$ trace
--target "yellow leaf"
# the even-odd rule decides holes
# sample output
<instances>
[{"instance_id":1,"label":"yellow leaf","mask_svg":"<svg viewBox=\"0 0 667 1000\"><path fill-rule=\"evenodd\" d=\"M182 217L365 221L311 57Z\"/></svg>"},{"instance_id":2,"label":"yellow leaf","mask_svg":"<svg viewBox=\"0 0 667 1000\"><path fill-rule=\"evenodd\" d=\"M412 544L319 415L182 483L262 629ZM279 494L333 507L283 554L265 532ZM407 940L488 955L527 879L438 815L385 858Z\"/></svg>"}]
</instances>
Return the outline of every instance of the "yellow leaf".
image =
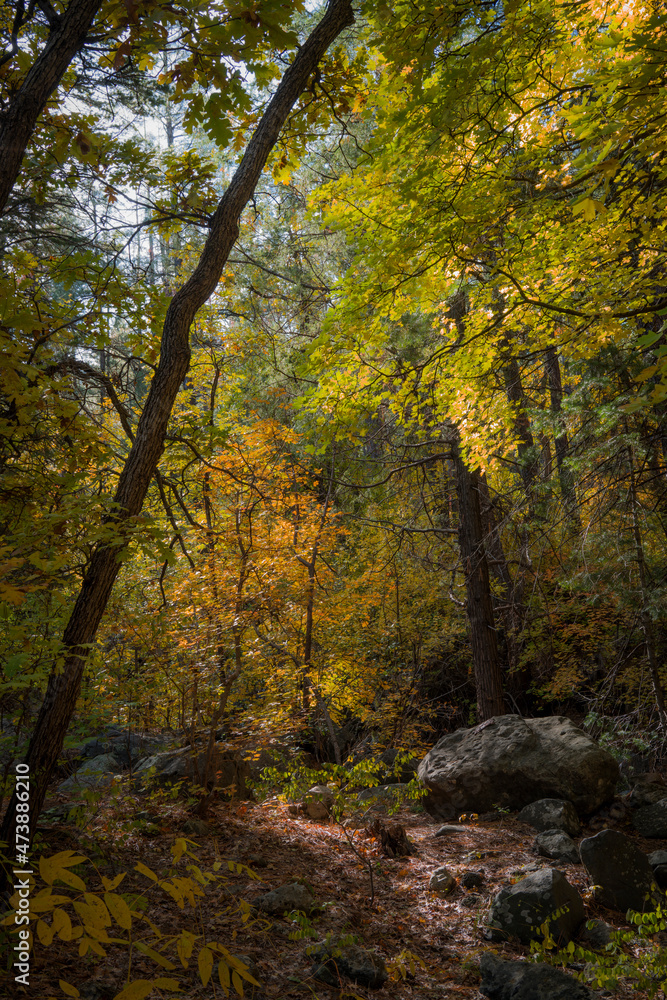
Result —
<instances>
[{"instance_id":1,"label":"yellow leaf","mask_svg":"<svg viewBox=\"0 0 667 1000\"><path fill-rule=\"evenodd\" d=\"M176 965L159 953L142 942L136 942L135 947L145 955L150 958L162 967L170 971L177 967Z\"/></svg>"},{"instance_id":2,"label":"yellow leaf","mask_svg":"<svg viewBox=\"0 0 667 1000\"><path fill-rule=\"evenodd\" d=\"M60 987L67 995L75 998L79 998L80 994L78 989L65 981L59 980Z\"/></svg>"},{"instance_id":3,"label":"yellow leaf","mask_svg":"<svg viewBox=\"0 0 667 1000\"><path fill-rule=\"evenodd\" d=\"M104 898L109 911L116 922L120 927L126 930L130 930L132 925L132 915L129 907L125 901L121 896L111 892L106 892Z\"/></svg>"},{"instance_id":4,"label":"yellow leaf","mask_svg":"<svg viewBox=\"0 0 667 1000\"><path fill-rule=\"evenodd\" d=\"M106 892L111 892L117 888L122 880L124 879L127 873L123 872L118 875L112 880L110 880L104 876L102 876L102 883L104 888Z\"/></svg>"},{"instance_id":5,"label":"yellow leaf","mask_svg":"<svg viewBox=\"0 0 667 1000\"><path fill-rule=\"evenodd\" d=\"M135 870L151 879L151 880L158 883L158 877L153 871L140 862L135 866Z\"/></svg>"},{"instance_id":6,"label":"yellow leaf","mask_svg":"<svg viewBox=\"0 0 667 1000\"><path fill-rule=\"evenodd\" d=\"M41 857L39 863L41 876L46 883L51 885L56 878L62 879L62 873L65 868L80 864L86 861L86 857L77 855L72 850L66 850L47 858ZM85 891L85 884L83 888Z\"/></svg>"},{"instance_id":7,"label":"yellow leaf","mask_svg":"<svg viewBox=\"0 0 667 1000\"><path fill-rule=\"evenodd\" d=\"M220 960L218 964L218 971L220 983L227 996L229 995L230 979L230 969L224 960Z\"/></svg>"},{"instance_id":8,"label":"yellow leaf","mask_svg":"<svg viewBox=\"0 0 667 1000\"><path fill-rule=\"evenodd\" d=\"M54 877L60 880L78 891L84 892L87 887L81 878L73 873L69 872L64 869L59 869Z\"/></svg>"},{"instance_id":9,"label":"yellow leaf","mask_svg":"<svg viewBox=\"0 0 667 1000\"><path fill-rule=\"evenodd\" d=\"M53 913L52 926L54 930L63 941L69 941L72 937L72 927L69 915L63 909L56 908Z\"/></svg>"},{"instance_id":10,"label":"yellow leaf","mask_svg":"<svg viewBox=\"0 0 667 1000\"><path fill-rule=\"evenodd\" d=\"M187 852L187 840L184 838L177 838L174 844L171 849L172 854L175 862L179 860L183 854Z\"/></svg>"},{"instance_id":11,"label":"yellow leaf","mask_svg":"<svg viewBox=\"0 0 667 1000\"><path fill-rule=\"evenodd\" d=\"M84 893L84 900L95 912L99 922L104 926L111 926L111 918L108 910L105 904L101 898L95 894L91 893Z\"/></svg>"},{"instance_id":12,"label":"yellow leaf","mask_svg":"<svg viewBox=\"0 0 667 1000\"><path fill-rule=\"evenodd\" d=\"M206 986L211 976L213 965L213 952L207 947L205 947L200 950L198 958L198 964L199 972L203 985Z\"/></svg>"},{"instance_id":13,"label":"yellow leaf","mask_svg":"<svg viewBox=\"0 0 667 1000\"><path fill-rule=\"evenodd\" d=\"M239 997L243 997L244 993L243 982L236 970L232 970L232 983Z\"/></svg>"},{"instance_id":14,"label":"yellow leaf","mask_svg":"<svg viewBox=\"0 0 667 1000\"><path fill-rule=\"evenodd\" d=\"M36 926L37 935L40 941L43 945L48 946L52 943L55 928L47 924L42 920L38 918Z\"/></svg>"},{"instance_id":15,"label":"yellow leaf","mask_svg":"<svg viewBox=\"0 0 667 1000\"><path fill-rule=\"evenodd\" d=\"M188 961L191 956L196 937L190 932L183 930L177 942L177 950L179 958L184 967L188 967Z\"/></svg>"},{"instance_id":16,"label":"yellow leaf","mask_svg":"<svg viewBox=\"0 0 667 1000\"><path fill-rule=\"evenodd\" d=\"M173 991L180 991L181 987L178 981L174 979L165 977L161 977L153 981L153 984L155 988Z\"/></svg>"}]
</instances>

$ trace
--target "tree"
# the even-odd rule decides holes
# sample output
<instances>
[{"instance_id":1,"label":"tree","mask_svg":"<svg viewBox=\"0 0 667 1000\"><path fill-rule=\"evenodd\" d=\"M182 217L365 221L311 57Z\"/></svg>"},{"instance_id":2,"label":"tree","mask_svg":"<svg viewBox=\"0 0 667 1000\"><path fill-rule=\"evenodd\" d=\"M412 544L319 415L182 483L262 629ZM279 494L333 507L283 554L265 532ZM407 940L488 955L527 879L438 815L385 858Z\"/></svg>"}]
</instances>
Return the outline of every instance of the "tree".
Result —
<instances>
[{"instance_id":1,"label":"tree","mask_svg":"<svg viewBox=\"0 0 667 1000\"><path fill-rule=\"evenodd\" d=\"M211 221L210 232L194 272L172 298L164 321L160 358L114 498L113 539L95 549L63 637L64 655L52 672L26 758L32 775L31 834L32 838L49 780L74 710L88 649L95 635L121 565L120 557L129 540L132 524L139 515L150 482L158 465L174 400L188 369L190 357L189 330L196 313L215 289L238 233L238 222L285 121L330 44L354 20L349 0L333 0L324 16L300 50L283 77L252 136L239 165ZM16 820L13 798L6 811L1 833L4 840L13 845Z\"/></svg>"}]
</instances>

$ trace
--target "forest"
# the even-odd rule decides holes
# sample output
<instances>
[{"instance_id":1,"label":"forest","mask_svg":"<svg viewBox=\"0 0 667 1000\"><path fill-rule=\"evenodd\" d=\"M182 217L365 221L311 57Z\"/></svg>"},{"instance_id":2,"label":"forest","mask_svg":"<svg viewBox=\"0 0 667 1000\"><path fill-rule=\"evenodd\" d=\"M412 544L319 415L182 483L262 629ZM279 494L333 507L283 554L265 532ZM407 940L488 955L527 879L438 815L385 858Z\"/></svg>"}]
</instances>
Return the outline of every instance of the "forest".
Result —
<instances>
[{"instance_id":1,"label":"forest","mask_svg":"<svg viewBox=\"0 0 667 1000\"><path fill-rule=\"evenodd\" d=\"M2 947L11 995L137 1000L147 996L358 997L509 997L479 965L482 916L436 887L420 912L412 873L443 857L427 821L453 819L471 859L482 838L509 861L531 860L532 841L513 813L535 799L573 800L583 825L604 806L606 827L630 830L632 808L665 808L658 833L640 833L643 854L667 841L667 13L659 0L15 0L0 7L0 746ZM614 765L622 783L589 807L553 787L520 801L509 794L442 812L423 767L442 739L498 731L506 717L548 725L558 718ZM340 855L355 873L349 913L291 901L289 931L268 931L240 888L284 866L298 844L302 881ZM667 954L632 937L634 905L617 906L612 961L589 996L666 996ZM307 978L284 948L324 936L322 968L345 968L343 951L386 941L388 985L360 976ZM394 784L403 791L352 832L352 797ZM13 870L32 861L30 890L40 902L23 932ZM164 899L146 909L139 891L116 892L125 867L160 886ZM83 762L112 754L116 773L70 786ZM190 761L175 785L156 783L156 753ZM14 981L15 934L30 945L31 980ZM185 980L177 980L154 915L163 911ZM280 944L267 970L252 950L263 934ZM560 939L545 934L538 956L547 969ZM525 1000L560 999L548 986L525 987ZM655 879L667 883L667 852L653 851ZM217 945L207 923L226 899ZM664 945L661 903L655 903L651 928ZM527 958L530 938L502 955ZM576 868L586 906L596 904ZM112 917L126 936L109 938Z\"/></svg>"}]
</instances>

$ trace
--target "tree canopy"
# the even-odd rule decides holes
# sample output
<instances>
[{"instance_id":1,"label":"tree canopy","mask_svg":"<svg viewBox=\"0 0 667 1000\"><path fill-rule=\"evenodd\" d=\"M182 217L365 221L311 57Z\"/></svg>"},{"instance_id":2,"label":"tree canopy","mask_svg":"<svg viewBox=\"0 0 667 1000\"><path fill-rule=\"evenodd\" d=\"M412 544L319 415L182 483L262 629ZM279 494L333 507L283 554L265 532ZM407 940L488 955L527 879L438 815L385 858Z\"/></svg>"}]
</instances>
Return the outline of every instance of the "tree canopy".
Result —
<instances>
[{"instance_id":1,"label":"tree canopy","mask_svg":"<svg viewBox=\"0 0 667 1000\"><path fill-rule=\"evenodd\" d=\"M350 749L343 729L393 746L424 745L446 729L506 712L568 712L595 731L664 739L667 563L666 123L667 16L659 3L533 1L284 3L47 0L3 7L0 67L0 668L6 792L13 756L26 754L38 785L34 823L71 723L89 714L152 728L283 734L341 762ZM12 808L6 808L3 838L11 835Z\"/></svg>"}]
</instances>

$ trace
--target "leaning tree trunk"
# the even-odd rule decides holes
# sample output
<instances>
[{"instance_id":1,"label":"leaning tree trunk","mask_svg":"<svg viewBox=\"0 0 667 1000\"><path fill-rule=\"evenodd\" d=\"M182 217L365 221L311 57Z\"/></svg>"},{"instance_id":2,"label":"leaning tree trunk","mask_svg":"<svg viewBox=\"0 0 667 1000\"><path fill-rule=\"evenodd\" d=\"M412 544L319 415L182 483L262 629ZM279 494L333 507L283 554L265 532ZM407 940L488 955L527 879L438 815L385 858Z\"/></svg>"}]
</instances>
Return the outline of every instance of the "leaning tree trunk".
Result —
<instances>
[{"instance_id":1,"label":"leaning tree trunk","mask_svg":"<svg viewBox=\"0 0 667 1000\"><path fill-rule=\"evenodd\" d=\"M470 632L471 647L477 698L477 713L479 722L504 713L503 691L488 565L484 543L484 534L481 517L479 472L470 470L460 456L458 445L454 445L453 449L456 471L459 514L459 548L466 581L466 608Z\"/></svg>"},{"instance_id":2,"label":"leaning tree trunk","mask_svg":"<svg viewBox=\"0 0 667 1000\"><path fill-rule=\"evenodd\" d=\"M0 116L0 214L4 208L20 170L24 154L39 117L72 60L84 43L89 30L101 4L101 0L71 0L64 14L58 19L54 17L48 39L42 51L28 72L21 86Z\"/></svg>"},{"instance_id":3,"label":"leaning tree trunk","mask_svg":"<svg viewBox=\"0 0 667 1000\"><path fill-rule=\"evenodd\" d=\"M239 230L239 217L252 194L268 157L290 112L330 44L354 19L350 0L331 0L325 15L308 38L285 73L247 147L243 157L213 216L209 235L197 265L189 280L175 293L168 308L163 329L160 358L136 432L135 439L120 476L114 501L116 540L95 549L63 638L64 660L53 669L25 761L30 770L30 843L33 837L47 787L73 713L80 688L85 662L120 568L120 558L132 519L139 513L163 449L167 425L178 390L188 370L190 359L189 330L196 313L215 290ZM14 854L17 800L14 792L4 816L0 838L9 844L9 855Z\"/></svg>"}]
</instances>

